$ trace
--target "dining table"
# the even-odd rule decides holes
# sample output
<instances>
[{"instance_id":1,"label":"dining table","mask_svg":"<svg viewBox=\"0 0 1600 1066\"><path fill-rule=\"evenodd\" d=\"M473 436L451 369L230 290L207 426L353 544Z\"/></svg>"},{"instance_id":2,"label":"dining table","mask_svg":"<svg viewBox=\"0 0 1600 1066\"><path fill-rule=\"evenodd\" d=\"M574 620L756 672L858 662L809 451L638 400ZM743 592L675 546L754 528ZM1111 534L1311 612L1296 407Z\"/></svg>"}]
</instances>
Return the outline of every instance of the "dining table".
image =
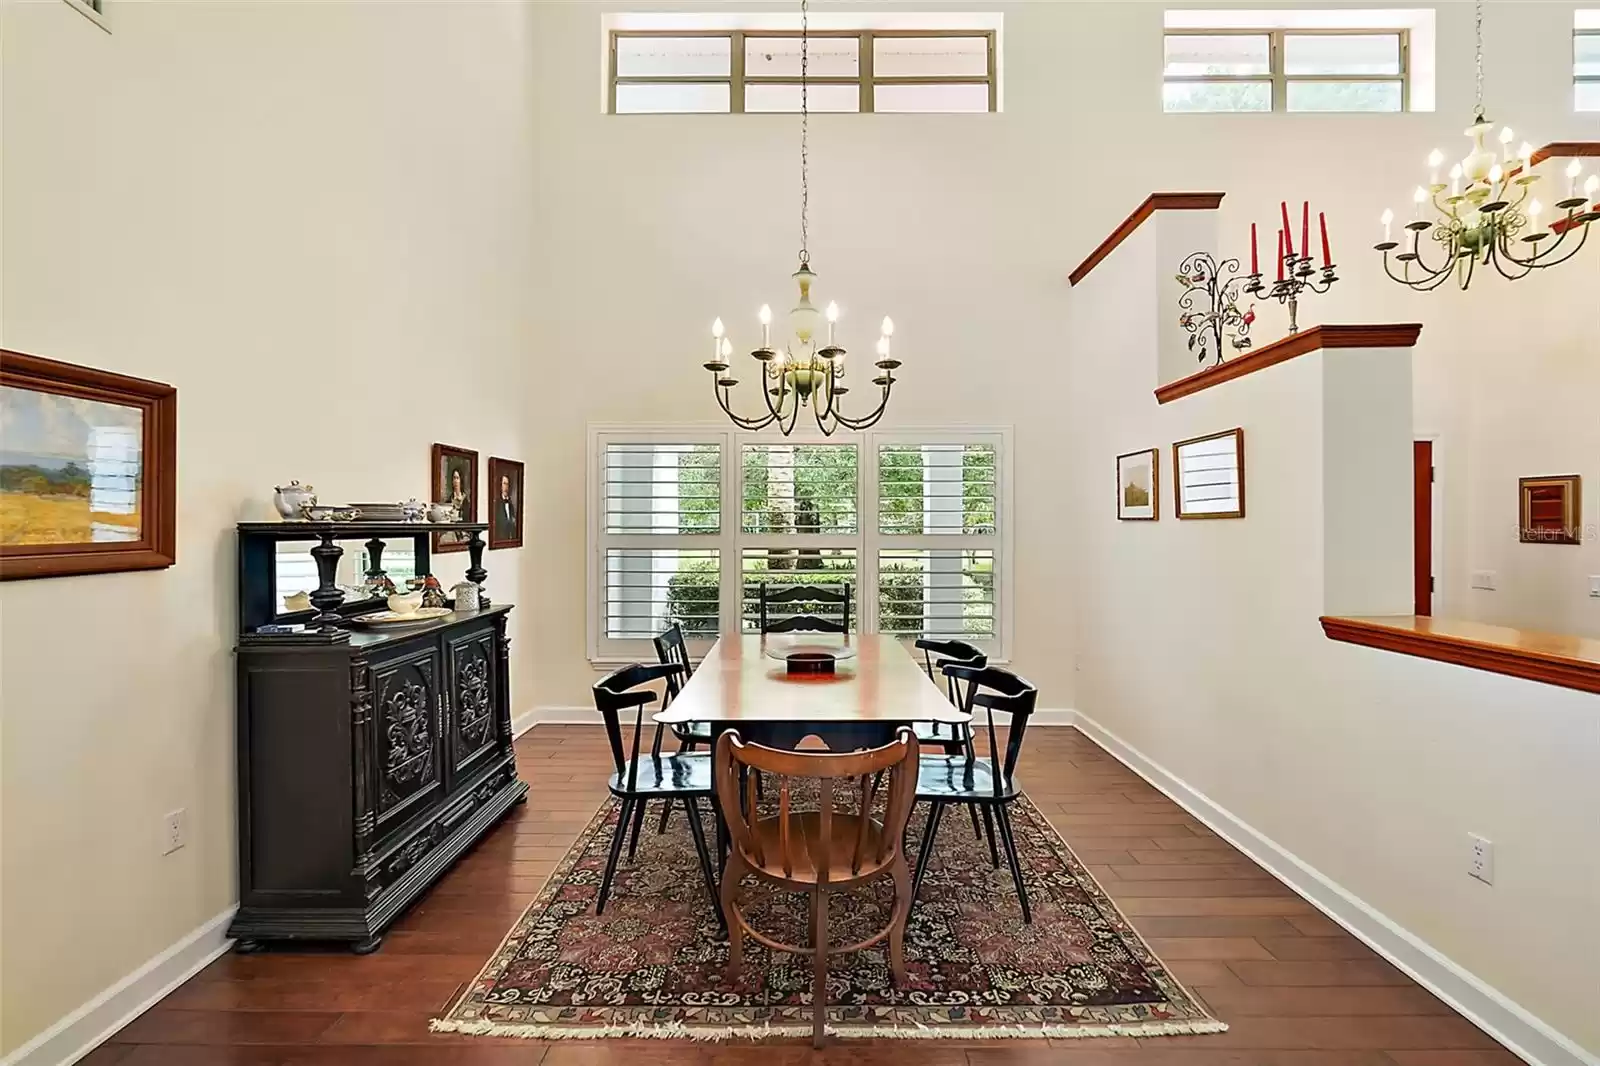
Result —
<instances>
[{"instance_id":1,"label":"dining table","mask_svg":"<svg viewBox=\"0 0 1600 1066\"><path fill-rule=\"evenodd\" d=\"M887 745L900 727L923 721L953 725L968 722L971 715L951 704L943 690L927 675L901 640L890 634L745 634L718 640L667 707L653 716L655 721L669 725L704 723L711 728L713 747L719 733L735 729L744 741L791 750L808 736L815 736L833 752Z\"/></svg>"},{"instance_id":2,"label":"dining table","mask_svg":"<svg viewBox=\"0 0 1600 1066\"><path fill-rule=\"evenodd\" d=\"M808 737L817 737L830 751L843 752L889 744L901 727L930 721L951 726L970 721L970 715L953 705L899 639L889 634L746 634L718 639L667 707L652 717L664 725L707 723L713 753L721 733L735 730L743 741L791 751ZM712 804L716 818L718 865L725 863L729 839L720 804Z\"/></svg>"}]
</instances>

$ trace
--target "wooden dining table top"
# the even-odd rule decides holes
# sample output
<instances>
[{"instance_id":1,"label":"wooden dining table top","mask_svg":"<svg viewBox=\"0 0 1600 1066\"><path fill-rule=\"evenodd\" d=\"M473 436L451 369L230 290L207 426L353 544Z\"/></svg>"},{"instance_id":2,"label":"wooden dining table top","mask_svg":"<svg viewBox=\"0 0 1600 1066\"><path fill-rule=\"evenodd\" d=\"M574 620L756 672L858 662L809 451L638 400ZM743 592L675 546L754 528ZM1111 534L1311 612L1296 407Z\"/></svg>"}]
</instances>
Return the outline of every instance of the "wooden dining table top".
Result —
<instances>
[{"instance_id":1,"label":"wooden dining table top","mask_svg":"<svg viewBox=\"0 0 1600 1066\"><path fill-rule=\"evenodd\" d=\"M957 723L969 721L969 715L954 707L899 640L887 634L853 634L846 636L807 633L764 636L752 634L718 640L668 707L653 717L661 723L714 722L854 722L891 724L924 721ZM789 674L785 660L774 656L793 649L829 649L848 656L837 661L834 674Z\"/></svg>"}]
</instances>

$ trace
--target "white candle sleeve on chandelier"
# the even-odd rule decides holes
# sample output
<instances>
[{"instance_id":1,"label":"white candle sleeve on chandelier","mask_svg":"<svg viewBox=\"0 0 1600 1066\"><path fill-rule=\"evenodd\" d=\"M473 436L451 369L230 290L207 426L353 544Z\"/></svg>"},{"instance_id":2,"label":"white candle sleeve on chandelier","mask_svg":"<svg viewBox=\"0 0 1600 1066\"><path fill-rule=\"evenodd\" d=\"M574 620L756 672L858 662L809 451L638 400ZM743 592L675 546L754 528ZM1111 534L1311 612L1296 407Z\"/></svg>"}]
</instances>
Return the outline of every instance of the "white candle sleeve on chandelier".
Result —
<instances>
[{"instance_id":1,"label":"white candle sleeve on chandelier","mask_svg":"<svg viewBox=\"0 0 1600 1066\"><path fill-rule=\"evenodd\" d=\"M1413 222L1421 220L1422 206L1427 198L1427 192L1423 187L1419 186L1415 190L1413 198L1414 202Z\"/></svg>"},{"instance_id":2,"label":"white candle sleeve on chandelier","mask_svg":"<svg viewBox=\"0 0 1600 1066\"><path fill-rule=\"evenodd\" d=\"M1439 173L1438 168L1442 164L1444 156L1440 150L1434 149L1430 154L1426 162L1430 168L1430 186L1435 186L1439 185L1438 177Z\"/></svg>"},{"instance_id":3,"label":"white candle sleeve on chandelier","mask_svg":"<svg viewBox=\"0 0 1600 1066\"><path fill-rule=\"evenodd\" d=\"M1569 198L1576 198L1578 194L1578 179L1582 172L1582 164L1575 158L1566 169L1566 174L1569 180L1569 189L1568 194Z\"/></svg>"},{"instance_id":4,"label":"white candle sleeve on chandelier","mask_svg":"<svg viewBox=\"0 0 1600 1066\"><path fill-rule=\"evenodd\" d=\"M1384 231L1384 243L1391 242L1391 228L1394 215L1392 209L1385 209L1381 217L1381 221Z\"/></svg>"},{"instance_id":5,"label":"white candle sleeve on chandelier","mask_svg":"<svg viewBox=\"0 0 1600 1066\"><path fill-rule=\"evenodd\" d=\"M1450 188L1450 193L1452 197L1458 196L1460 191L1460 182L1463 172L1461 164L1457 163L1452 168L1450 172L1451 183Z\"/></svg>"},{"instance_id":6,"label":"white candle sleeve on chandelier","mask_svg":"<svg viewBox=\"0 0 1600 1066\"><path fill-rule=\"evenodd\" d=\"M762 345L763 349L770 347L770 326L772 315L771 310L769 305L763 304L758 313L759 318L762 329Z\"/></svg>"},{"instance_id":7,"label":"white candle sleeve on chandelier","mask_svg":"<svg viewBox=\"0 0 1600 1066\"><path fill-rule=\"evenodd\" d=\"M835 329L837 321L839 317L839 310L836 302L830 301L825 312L828 325L828 345L833 346L835 342Z\"/></svg>"}]
</instances>

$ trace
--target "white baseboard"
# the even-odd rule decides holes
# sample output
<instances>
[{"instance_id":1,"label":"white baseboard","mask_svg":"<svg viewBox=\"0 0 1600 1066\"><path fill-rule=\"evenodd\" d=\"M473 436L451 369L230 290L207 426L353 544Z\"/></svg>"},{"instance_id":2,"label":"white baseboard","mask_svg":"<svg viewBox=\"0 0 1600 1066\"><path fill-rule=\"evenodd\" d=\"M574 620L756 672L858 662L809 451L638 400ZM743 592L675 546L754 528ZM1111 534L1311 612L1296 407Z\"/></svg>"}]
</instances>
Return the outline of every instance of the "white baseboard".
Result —
<instances>
[{"instance_id":1,"label":"white baseboard","mask_svg":"<svg viewBox=\"0 0 1600 1066\"><path fill-rule=\"evenodd\" d=\"M1379 953L1519 1057L1536 1066L1600 1066L1600 1061L1537 1017L1219 805L1080 711L1076 716L1077 729L1360 940Z\"/></svg>"},{"instance_id":2,"label":"white baseboard","mask_svg":"<svg viewBox=\"0 0 1600 1066\"><path fill-rule=\"evenodd\" d=\"M206 922L0 1061L0 1066L71 1066L230 948L232 942L225 933L236 909L232 906Z\"/></svg>"},{"instance_id":3,"label":"white baseboard","mask_svg":"<svg viewBox=\"0 0 1600 1066\"><path fill-rule=\"evenodd\" d=\"M585 725L599 726L603 723L598 712L591 707L573 706L537 706L513 717L512 724L513 737L519 737L537 724ZM1039 708L1033 716L1029 724L1036 727L1050 727L1073 726L1076 721L1076 714L1072 709L1054 708ZM997 720L1005 720L1006 714L997 714Z\"/></svg>"}]
</instances>

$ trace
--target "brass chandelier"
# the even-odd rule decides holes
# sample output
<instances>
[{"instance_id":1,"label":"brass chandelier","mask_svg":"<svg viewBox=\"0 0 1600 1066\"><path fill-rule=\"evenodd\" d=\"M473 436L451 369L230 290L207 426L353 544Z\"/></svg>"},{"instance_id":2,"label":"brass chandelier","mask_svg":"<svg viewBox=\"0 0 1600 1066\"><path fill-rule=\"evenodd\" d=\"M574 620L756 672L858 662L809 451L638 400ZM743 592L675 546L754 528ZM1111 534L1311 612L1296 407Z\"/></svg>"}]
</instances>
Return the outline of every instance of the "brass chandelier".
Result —
<instances>
[{"instance_id":1,"label":"brass chandelier","mask_svg":"<svg viewBox=\"0 0 1600 1066\"><path fill-rule=\"evenodd\" d=\"M1512 281L1571 259L1584 245L1590 225L1600 217L1600 176L1592 175L1579 187L1582 165L1575 159L1566 169L1566 195L1554 204L1557 214L1547 226L1541 218L1545 208L1531 190L1541 177L1533 173L1535 149L1525 140L1513 157L1511 145L1516 136L1508 126L1500 129L1501 157L1486 141L1493 126L1483 109L1483 0L1476 3L1476 106L1474 122L1463 132L1474 141L1471 152L1449 170L1449 184L1439 181L1444 154L1436 149L1427 160L1431 172L1429 184L1415 189L1413 218L1403 227L1411 234L1408 247L1391 257L1391 253L1402 244L1391 239L1393 210L1383 212L1384 240L1373 247L1384 255L1384 270L1394 281L1428 292L1454 276L1460 289L1468 289L1477 266L1492 267ZM1419 242L1425 232L1440 248L1442 257L1431 266ZM1425 205L1431 202L1435 219L1423 218Z\"/></svg>"},{"instance_id":2,"label":"brass chandelier","mask_svg":"<svg viewBox=\"0 0 1600 1066\"><path fill-rule=\"evenodd\" d=\"M836 342L837 304L830 302L824 315L812 304L811 289L816 276L810 268L808 242L809 168L808 142L809 124L808 89L809 42L808 0L801 0L801 241L798 270L792 275L799 289L798 300L789 317L790 335L774 348L771 335L772 313L768 305L760 307L761 346L749 353L758 363L766 413L744 418L732 410L731 391L739 382L729 372L733 346L720 317L713 323L713 357L703 365L713 376L714 394L721 409L739 428L755 431L775 424L784 436L792 433L798 424L801 408L809 406L822 433L830 436L840 428L860 431L877 423L884 415L900 361L891 357L892 319L884 317L876 347L878 375L871 382L881 390L876 408L855 418L844 413L846 350ZM826 341L822 340L824 316L826 320Z\"/></svg>"}]
</instances>

